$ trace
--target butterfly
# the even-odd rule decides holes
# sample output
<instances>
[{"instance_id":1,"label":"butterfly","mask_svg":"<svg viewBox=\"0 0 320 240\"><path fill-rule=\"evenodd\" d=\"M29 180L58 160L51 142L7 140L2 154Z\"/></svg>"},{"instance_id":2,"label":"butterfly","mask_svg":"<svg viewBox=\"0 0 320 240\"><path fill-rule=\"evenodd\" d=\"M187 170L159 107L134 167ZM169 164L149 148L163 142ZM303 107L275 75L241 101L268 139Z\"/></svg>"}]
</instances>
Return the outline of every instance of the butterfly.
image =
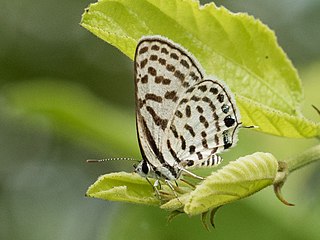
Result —
<instances>
[{"instance_id":1,"label":"butterfly","mask_svg":"<svg viewBox=\"0 0 320 240\"><path fill-rule=\"evenodd\" d=\"M199 63L193 55L180 45L162 36L155 35L142 37L137 44L134 61L134 67L136 111L136 123L139 145L142 157L142 161L135 167L135 172L144 177L149 181L148 177L157 179L154 185L159 184L159 180L163 180L173 189L171 181L176 181L184 173L199 179L204 179L189 171L190 168L211 166L219 164L222 160L218 154L234 146L238 139L238 131L241 124L239 111L233 94L225 83L214 76L207 76Z\"/></svg>"}]
</instances>

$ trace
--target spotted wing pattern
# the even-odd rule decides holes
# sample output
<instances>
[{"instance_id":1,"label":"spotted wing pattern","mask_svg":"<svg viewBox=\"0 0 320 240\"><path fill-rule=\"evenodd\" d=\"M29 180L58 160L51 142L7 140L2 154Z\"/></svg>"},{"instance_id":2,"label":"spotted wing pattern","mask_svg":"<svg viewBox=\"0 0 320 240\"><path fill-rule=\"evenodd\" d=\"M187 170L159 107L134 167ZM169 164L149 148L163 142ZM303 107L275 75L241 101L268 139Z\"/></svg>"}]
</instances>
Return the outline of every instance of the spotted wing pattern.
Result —
<instances>
[{"instance_id":1,"label":"spotted wing pattern","mask_svg":"<svg viewBox=\"0 0 320 240\"><path fill-rule=\"evenodd\" d=\"M164 153L167 149L168 153L178 161L187 161L189 166L200 166L214 155L228 149L237 142L237 133L239 125L239 114L235 107L233 97L225 85L221 81L206 79L188 88L184 95L180 100L169 126L166 130L164 142L166 142L167 148L162 150Z\"/></svg>"},{"instance_id":2,"label":"spotted wing pattern","mask_svg":"<svg viewBox=\"0 0 320 240\"><path fill-rule=\"evenodd\" d=\"M233 95L227 87L220 81L214 78L205 78L200 65L190 53L174 42L160 36L148 36L141 39L137 47L135 57L136 114L137 128L140 147L143 158L155 168L166 165L173 166L183 162L191 166L208 165L209 162L220 162L215 158L209 159L216 154L233 146L236 142L240 116L237 111Z\"/></svg>"}]
</instances>

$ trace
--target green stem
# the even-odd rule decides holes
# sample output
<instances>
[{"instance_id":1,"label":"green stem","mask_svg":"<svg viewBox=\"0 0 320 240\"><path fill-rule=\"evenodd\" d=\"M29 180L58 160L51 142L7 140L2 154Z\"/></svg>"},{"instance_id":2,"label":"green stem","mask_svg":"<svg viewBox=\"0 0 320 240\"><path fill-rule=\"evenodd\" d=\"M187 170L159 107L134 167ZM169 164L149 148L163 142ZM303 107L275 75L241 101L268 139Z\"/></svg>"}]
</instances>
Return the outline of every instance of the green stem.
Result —
<instances>
[{"instance_id":1,"label":"green stem","mask_svg":"<svg viewBox=\"0 0 320 240\"><path fill-rule=\"evenodd\" d=\"M290 173L306 165L316 161L320 160L320 145L315 145L317 146L312 147L301 154L290 158L284 161L287 163L288 170L289 172Z\"/></svg>"}]
</instances>

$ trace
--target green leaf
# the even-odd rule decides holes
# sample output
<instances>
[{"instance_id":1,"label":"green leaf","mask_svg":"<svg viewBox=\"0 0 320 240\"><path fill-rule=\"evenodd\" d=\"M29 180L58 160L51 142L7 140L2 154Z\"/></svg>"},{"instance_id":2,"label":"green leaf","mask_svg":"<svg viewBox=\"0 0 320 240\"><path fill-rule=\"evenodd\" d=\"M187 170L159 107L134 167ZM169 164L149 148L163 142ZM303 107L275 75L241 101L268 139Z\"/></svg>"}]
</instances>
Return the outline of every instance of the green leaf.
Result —
<instances>
[{"instance_id":1,"label":"green leaf","mask_svg":"<svg viewBox=\"0 0 320 240\"><path fill-rule=\"evenodd\" d=\"M134 173L130 173L121 172L117 173L113 173L100 176L94 184L90 186L86 194L87 196L106 200L117 201L123 201L127 202L143 204L152 205L159 205L160 201L155 197L153 188L144 178Z\"/></svg>"},{"instance_id":2,"label":"green leaf","mask_svg":"<svg viewBox=\"0 0 320 240\"><path fill-rule=\"evenodd\" d=\"M277 175L278 167L278 161L269 153L254 153L254 154L239 158L235 161L231 162L223 168L213 173L209 176L191 193L187 203L184 205L184 210L187 214L194 215L202 213L214 208L216 208L225 204L231 202L241 199L261 190L267 186L272 185Z\"/></svg>"},{"instance_id":3,"label":"green leaf","mask_svg":"<svg viewBox=\"0 0 320 240\"><path fill-rule=\"evenodd\" d=\"M304 118L301 113L299 108L302 98L301 82L296 71L291 62L278 44L275 35L268 27L252 17L243 13L234 14L222 7L217 7L212 3L202 6L196 1L192 0L102 0L97 3L91 4L82 17L81 25L99 37L118 48L133 60L136 45L142 35L163 35L180 44L190 51L200 62L208 75L214 75L225 81L235 94L243 119L244 125L255 125L259 126L258 130L275 135L291 137L314 137L320 135L320 123L316 124Z\"/></svg>"},{"instance_id":4,"label":"green leaf","mask_svg":"<svg viewBox=\"0 0 320 240\"><path fill-rule=\"evenodd\" d=\"M305 118L302 114L299 116L291 115L287 113L274 109L270 107L262 107L260 103L257 103L243 97L238 96L237 100L237 104L239 108L242 115L242 121L247 124L252 125L258 126L260 131L276 135L290 137L305 137L320 136L320 124L311 121ZM249 105L245 103L250 103Z\"/></svg>"}]
</instances>

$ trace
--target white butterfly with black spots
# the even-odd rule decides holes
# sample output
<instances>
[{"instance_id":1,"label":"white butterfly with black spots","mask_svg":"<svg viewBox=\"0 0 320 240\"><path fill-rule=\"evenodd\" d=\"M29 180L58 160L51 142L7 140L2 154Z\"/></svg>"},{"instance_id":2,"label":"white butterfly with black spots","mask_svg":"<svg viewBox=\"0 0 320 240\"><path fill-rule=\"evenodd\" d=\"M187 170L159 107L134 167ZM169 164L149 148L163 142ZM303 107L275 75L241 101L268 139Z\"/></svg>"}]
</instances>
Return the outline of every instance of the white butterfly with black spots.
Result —
<instances>
[{"instance_id":1,"label":"white butterfly with black spots","mask_svg":"<svg viewBox=\"0 0 320 240\"><path fill-rule=\"evenodd\" d=\"M193 55L177 43L161 36L146 36L141 38L136 48L134 64L135 74L136 120L139 145L143 159L134 170L142 176L159 179L166 181L172 189L170 182L178 179L183 171L197 178L204 179L192 173L186 169L194 167L212 166L220 163L222 159L218 154L234 146L237 141L238 130L241 125L239 112L233 95L225 83L213 76L206 76L201 66Z\"/></svg>"}]
</instances>

